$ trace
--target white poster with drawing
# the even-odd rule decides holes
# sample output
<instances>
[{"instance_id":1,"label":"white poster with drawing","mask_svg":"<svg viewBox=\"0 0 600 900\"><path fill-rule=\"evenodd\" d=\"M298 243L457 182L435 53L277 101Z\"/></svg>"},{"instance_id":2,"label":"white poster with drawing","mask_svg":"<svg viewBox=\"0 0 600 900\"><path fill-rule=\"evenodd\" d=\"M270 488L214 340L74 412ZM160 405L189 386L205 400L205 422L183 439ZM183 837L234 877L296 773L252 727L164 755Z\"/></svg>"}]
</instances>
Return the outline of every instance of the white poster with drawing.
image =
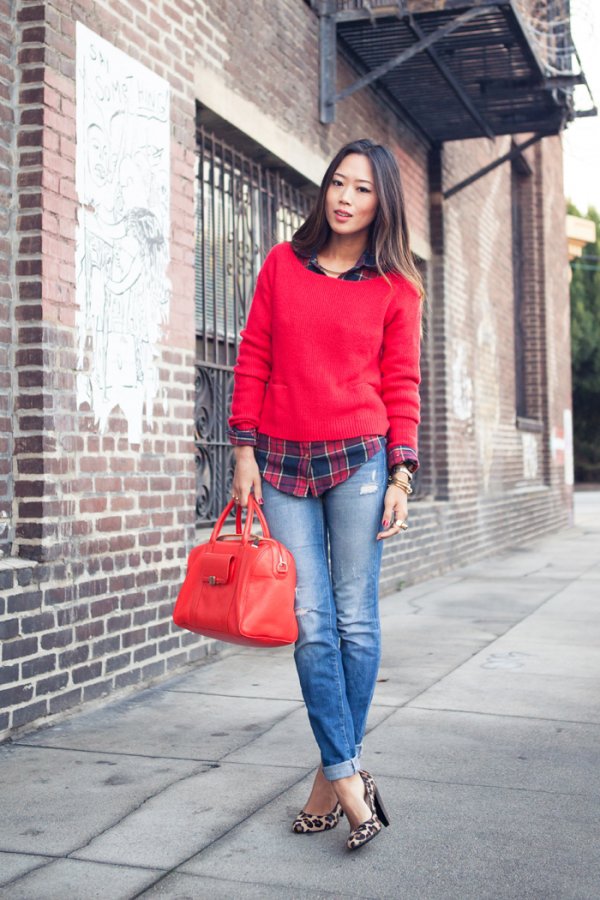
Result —
<instances>
[{"instance_id":1,"label":"white poster with drawing","mask_svg":"<svg viewBox=\"0 0 600 900\"><path fill-rule=\"evenodd\" d=\"M76 187L79 205L76 239L76 293L78 308L78 405L87 402L93 411L99 432L106 432L111 412L119 407L127 419L129 443L140 444L144 419L151 426L153 403L159 391L157 345L169 315L170 285L168 280L170 187L169 84L78 22L76 32L76 106L77 128Z\"/></svg>"}]
</instances>

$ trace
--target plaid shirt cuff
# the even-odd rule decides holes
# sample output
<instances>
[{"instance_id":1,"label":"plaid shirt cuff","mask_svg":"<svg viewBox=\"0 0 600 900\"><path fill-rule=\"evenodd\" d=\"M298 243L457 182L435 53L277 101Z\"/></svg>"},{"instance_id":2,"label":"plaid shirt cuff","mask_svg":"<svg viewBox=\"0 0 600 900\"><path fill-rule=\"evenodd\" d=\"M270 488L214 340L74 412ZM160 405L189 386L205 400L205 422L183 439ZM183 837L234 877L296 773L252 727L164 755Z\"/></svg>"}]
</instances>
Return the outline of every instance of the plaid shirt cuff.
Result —
<instances>
[{"instance_id":1,"label":"plaid shirt cuff","mask_svg":"<svg viewBox=\"0 0 600 900\"><path fill-rule=\"evenodd\" d=\"M411 447L397 445L387 449L387 456L388 470L391 470L393 466L400 464L406 464L411 472L415 472L419 468L419 464L417 454Z\"/></svg>"},{"instance_id":2,"label":"plaid shirt cuff","mask_svg":"<svg viewBox=\"0 0 600 900\"><path fill-rule=\"evenodd\" d=\"M230 443L235 446L256 446L257 440L257 428L252 428L244 429L233 427L229 427L227 431L228 438Z\"/></svg>"}]
</instances>

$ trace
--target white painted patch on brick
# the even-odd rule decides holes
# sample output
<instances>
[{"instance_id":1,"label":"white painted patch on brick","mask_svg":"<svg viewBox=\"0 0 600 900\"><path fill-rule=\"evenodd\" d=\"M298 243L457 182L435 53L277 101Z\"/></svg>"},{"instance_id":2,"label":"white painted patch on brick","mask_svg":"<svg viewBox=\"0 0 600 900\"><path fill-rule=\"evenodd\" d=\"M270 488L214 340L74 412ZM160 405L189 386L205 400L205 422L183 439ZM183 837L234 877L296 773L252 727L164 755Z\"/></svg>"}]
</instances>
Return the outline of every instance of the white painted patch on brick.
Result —
<instances>
[{"instance_id":1,"label":"white painted patch on brick","mask_svg":"<svg viewBox=\"0 0 600 900\"><path fill-rule=\"evenodd\" d=\"M78 346L77 402L90 404L100 434L106 431L111 413L118 405L127 419L129 443L140 444L144 417L149 427L159 383L157 346L169 316L171 287L168 279L170 219L170 88L167 82L77 21L76 32L76 111L77 127L76 187L79 204L76 237L76 278Z\"/></svg>"},{"instance_id":2,"label":"white painted patch on brick","mask_svg":"<svg viewBox=\"0 0 600 900\"><path fill-rule=\"evenodd\" d=\"M574 485L574 465L573 442L573 427L572 412L570 408L565 408L563 412L564 442L564 479L566 485Z\"/></svg>"},{"instance_id":3,"label":"white painted patch on brick","mask_svg":"<svg viewBox=\"0 0 600 900\"><path fill-rule=\"evenodd\" d=\"M550 446L553 464L558 465L564 465L564 456L565 444L564 433L562 429L553 425L550 437Z\"/></svg>"},{"instance_id":4,"label":"white painted patch on brick","mask_svg":"<svg viewBox=\"0 0 600 900\"><path fill-rule=\"evenodd\" d=\"M471 419L473 414L473 383L469 375L467 362L468 354L468 349L464 341L457 341L454 352L454 357L452 365L452 387L453 409L454 414L460 421L467 421Z\"/></svg>"},{"instance_id":5,"label":"white painted patch on brick","mask_svg":"<svg viewBox=\"0 0 600 900\"><path fill-rule=\"evenodd\" d=\"M523 460L523 477L526 479L535 479L538 475L538 439L535 434L527 432L521 433Z\"/></svg>"}]
</instances>

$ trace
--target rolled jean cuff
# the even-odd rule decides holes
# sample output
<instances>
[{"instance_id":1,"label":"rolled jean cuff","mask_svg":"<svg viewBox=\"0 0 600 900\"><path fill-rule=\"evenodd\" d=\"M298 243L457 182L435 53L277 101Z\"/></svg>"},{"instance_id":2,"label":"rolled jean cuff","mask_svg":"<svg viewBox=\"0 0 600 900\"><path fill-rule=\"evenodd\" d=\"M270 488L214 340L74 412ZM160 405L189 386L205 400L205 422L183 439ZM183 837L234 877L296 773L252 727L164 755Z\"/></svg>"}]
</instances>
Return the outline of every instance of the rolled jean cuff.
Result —
<instances>
[{"instance_id":1,"label":"rolled jean cuff","mask_svg":"<svg viewBox=\"0 0 600 900\"><path fill-rule=\"evenodd\" d=\"M323 766L323 773L326 779L331 781L346 777L349 777L360 771L360 756L356 756L351 759L340 763L328 766Z\"/></svg>"}]
</instances>

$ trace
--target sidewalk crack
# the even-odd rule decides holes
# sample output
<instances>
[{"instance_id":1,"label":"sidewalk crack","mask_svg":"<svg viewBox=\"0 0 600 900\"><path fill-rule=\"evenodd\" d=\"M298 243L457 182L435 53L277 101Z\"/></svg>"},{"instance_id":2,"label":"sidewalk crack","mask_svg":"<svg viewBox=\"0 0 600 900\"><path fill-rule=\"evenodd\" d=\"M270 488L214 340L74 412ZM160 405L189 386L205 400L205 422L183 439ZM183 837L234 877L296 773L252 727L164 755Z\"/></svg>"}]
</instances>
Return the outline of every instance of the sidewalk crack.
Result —
<instances>
[{"instance_id":1,"label":"sidewalk crack","mask_svg":"<svg viewBox=\"0 0 600 900\"><path fill-rule=\"evenodd\" d=\"M204 764L199 766L191 772L187 773L171 782L130 808L118 818L99 831L83 844L72 850L64 858L75 858L72 854L80 853L88 847L96 840L119 825L126 819L138 811L149 802L159 797L167 791L180 784L205 772L210 771L214 766Z\"/></svg>"}]
</instances>

